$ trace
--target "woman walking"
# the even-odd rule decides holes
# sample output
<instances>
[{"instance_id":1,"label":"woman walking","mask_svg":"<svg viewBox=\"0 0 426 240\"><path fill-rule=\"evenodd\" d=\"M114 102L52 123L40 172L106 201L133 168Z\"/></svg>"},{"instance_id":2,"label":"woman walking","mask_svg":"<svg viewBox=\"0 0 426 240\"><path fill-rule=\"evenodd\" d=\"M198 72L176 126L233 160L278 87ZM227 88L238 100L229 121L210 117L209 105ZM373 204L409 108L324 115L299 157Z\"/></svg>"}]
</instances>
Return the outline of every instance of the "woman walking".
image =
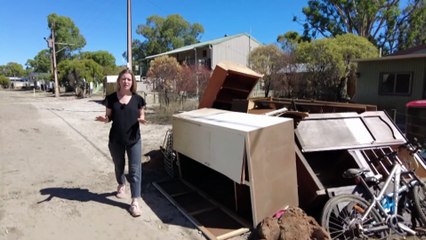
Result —
<instances>
[{"instance_id":1,"label":"woman walking","mask_svg":"<svg viewBox=\"0 0 426 240\"><path fill-rule=\"evenodd\" d=\"M135 92L137 87L135 77L131 70L125 69L119 73L117 80L117 91L105 97L106 112L104 116L97 116L96 121L107 123L112 121L112 125L109 134L109 141L108 146L114 163L116 180L118 184L117 189L116 197L121 198L126 198L126 179L124 174L125 166L125 154L127 154L128 162L128 180L130 184L131 202L129 210L132 216L137 217L141 215L139 200L141 193L141 184L142 174L141 161L142 149L139 123L146 124L144 111L146 104L145 100Z\"/></svg>"}]
</instances>

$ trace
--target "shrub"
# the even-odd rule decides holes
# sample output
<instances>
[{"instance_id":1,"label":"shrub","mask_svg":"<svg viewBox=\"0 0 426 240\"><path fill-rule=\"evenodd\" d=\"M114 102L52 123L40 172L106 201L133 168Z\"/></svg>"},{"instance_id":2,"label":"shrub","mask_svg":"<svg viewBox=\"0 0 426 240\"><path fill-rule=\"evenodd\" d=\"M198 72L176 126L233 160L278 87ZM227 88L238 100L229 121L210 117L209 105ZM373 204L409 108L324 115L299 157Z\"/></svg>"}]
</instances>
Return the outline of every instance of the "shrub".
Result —
<instances>
[{"instance_id":1,"label":"shrub","mask_svg":"<svg viewBox=\"0 0 426 240\"><path fill-rule=\"evenodd\" d=\"M6 77L2 75L0 75L0 86L2 86L4 88L8 88L10 83L10 82L9 78Z\"/></svg>"},{"instance_id":2,"label":"shrub","mask_svg":"<svg viewBox=\"0 0 426 240\"><path fill-rule=\"evenodd\" d=\"M185 101L173 101L168 104L169 105L161 105L153 107L154 114L151 115L147 110L147 115L150 114L149 116L147 116L148 121L158 124L172 124L172 119L173 115L178 113L180 112L193 110L198 108L198 101L194 99L189 99Z\"/></svg>"}]
</instances>

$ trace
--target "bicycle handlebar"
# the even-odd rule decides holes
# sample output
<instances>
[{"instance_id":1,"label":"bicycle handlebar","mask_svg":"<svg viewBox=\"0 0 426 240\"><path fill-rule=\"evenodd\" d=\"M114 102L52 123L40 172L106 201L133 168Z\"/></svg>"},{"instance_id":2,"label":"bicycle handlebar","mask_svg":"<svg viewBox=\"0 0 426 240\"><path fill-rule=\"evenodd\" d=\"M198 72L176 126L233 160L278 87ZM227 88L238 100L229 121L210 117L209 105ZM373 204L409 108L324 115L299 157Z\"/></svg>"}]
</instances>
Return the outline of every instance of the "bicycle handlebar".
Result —
<instances>
[{"instance_id":1,"label":"bicycle handlebar","mask_svg":"<svg viewBox=\"0 0 426 240\"><path fill-rule=\"evenodd\" d=\"M406 149L411 153L409 154L413 154L416 153L423 148L422 144L420 144L417 138L414 138L413 141L413 143L408 142L400 146L400 148L404 147Z\"/></svg>"},{"instance_id":2,"label":"bicycle handlebar","mask_svg":"<svg viewBox=\"0 0 426 240\"><path fill-rule=\"evenodd\" d=\"M396 151L392 151L388 153L386 153L383 155L376 158L374 159L379 161L387 157L388 158L392 160L393 161L397 160L396 159L396 155L399 153Z\"/></svg>"},{"instance_id":3,"label":"bicycle handlebar","mask_svg":"<svg viewBox=\"0 0 426 240\"><path fill-rule=\"evenodd\" d=\"M418 160L416 157L416 151L415 149L413 153L408 147L406 147L407 149L414 158L414 162L415 166L416 167L408 169L408 166L411 166L408 163L407 159L402 160L397 157L398 155L398 151L394 150L391 151L375 158L372 158L373 161L380 161L384 159L384 158L388 158L392 163L393 164L398 163L396 164L400 164L404 166L404 172L411 173L418 167ZM401 145L400 148L408 144L409 146L409 143L403 145ZM405 165L403 162L403 161L406 163Z\"/></svg>"}]
</instances>

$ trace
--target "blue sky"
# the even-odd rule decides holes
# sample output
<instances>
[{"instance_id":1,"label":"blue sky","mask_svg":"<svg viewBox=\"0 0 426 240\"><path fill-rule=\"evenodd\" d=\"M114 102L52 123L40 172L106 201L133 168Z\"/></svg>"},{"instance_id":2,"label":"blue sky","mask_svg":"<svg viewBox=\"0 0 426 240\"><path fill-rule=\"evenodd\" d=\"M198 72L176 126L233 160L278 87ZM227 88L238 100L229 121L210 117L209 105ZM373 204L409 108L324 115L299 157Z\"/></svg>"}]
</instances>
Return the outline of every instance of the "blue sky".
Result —
<instances>
[{"instance_id":1,"label":"blue sky","mask_svg":"<svg viewBox=\"0 0 426 240\"><path fill-rule=\"evenodd\" d=\"M125 65L127 61L120 56L127 48L127 0L0 0L0 65L4 65L10 62L16 62L24 65L28 59L33 59L40 50L47 49L47 44L43 38L49 36L50 31L47 26L47 16L52 13L71 18L85 38L87 43L82 51L92 51L105 50L113 54L118 65ZM135 30L138 25L146 23L147 17L154 15L165 17L171 14L178 14L191 23L200 23L204 28L205 32L201 37L201 41L212 40L226 35L231 35L245 32L250 34L256 39L264 44L275 43L277 36L291 30L301 33L303 29L301 25L292 21L293 16L302 17L302 8L307 5L307 0L263 0L212 0L208 1L202 0L132 0L132 38L143 40L141 36L136 34Z\"/></svg>"}]
</instances>

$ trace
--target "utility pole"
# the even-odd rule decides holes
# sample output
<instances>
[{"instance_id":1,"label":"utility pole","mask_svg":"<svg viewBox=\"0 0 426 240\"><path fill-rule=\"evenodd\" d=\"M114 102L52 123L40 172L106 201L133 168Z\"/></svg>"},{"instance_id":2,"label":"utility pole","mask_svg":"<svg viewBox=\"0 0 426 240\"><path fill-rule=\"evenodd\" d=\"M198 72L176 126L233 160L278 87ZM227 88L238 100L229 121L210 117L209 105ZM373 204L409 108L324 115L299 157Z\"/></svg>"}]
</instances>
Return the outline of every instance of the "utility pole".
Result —
<instances>
[{"instance_id":1,"label":"utility pole","mask_svg":"<svg viewBox=\"0 0 426 240\"><path fill-rule=\"evenodd\" d=\"M50 57L50 69L51 67L50 71L51 73L55 72L53 70L53 61L52 46L52 42L51 38L47 39L45 36L44 39L46 42L49 49Z\"/></svg>"},{"instance_id":2,"label":"utility pole","mask_svg":"<svg viewBox=\"0 0 426 240\"><path fill-rule=\"evenodd\" d=\"M55 34L54 30L55 26L53 23L51 31L52 39L52 45L53 57L52 55L53 63L54 80L55 82L55 97L59 97L59 91L58 76L57 71L56 56L55 39Z\"/></svg>"},{"instance_id":3,"label":"utility pole","mask_svg":"<svg viewBox=\"0 0 426 240\"><path fill-rule=\"evenodd\" d=\"M55 89L54 88L55 93L55 97L59 97L59 90L58 75L57 71L56 54L65 49L66 47L63 48L57 51L56 49L56 45L74 45L76 44L60 43L55 42L55 37L54 32L55 34L54 26L53 24L51 31L51 37L48 39L44 38L48 45L49 50L50 48L51 58L51 71L52 71L54 75Z\"/></svg>"},{"instance_id":4,"label":"utility pole","mask_svg":"<svg viewBox=\"0 0 426 240\"><path fill-rule=\"evenodd\" d=\"M127 51L128 63L128 67L131 71L132 69L132 43L131 24L131 0L127 0Z\"/></svg>"}]
</instances>

